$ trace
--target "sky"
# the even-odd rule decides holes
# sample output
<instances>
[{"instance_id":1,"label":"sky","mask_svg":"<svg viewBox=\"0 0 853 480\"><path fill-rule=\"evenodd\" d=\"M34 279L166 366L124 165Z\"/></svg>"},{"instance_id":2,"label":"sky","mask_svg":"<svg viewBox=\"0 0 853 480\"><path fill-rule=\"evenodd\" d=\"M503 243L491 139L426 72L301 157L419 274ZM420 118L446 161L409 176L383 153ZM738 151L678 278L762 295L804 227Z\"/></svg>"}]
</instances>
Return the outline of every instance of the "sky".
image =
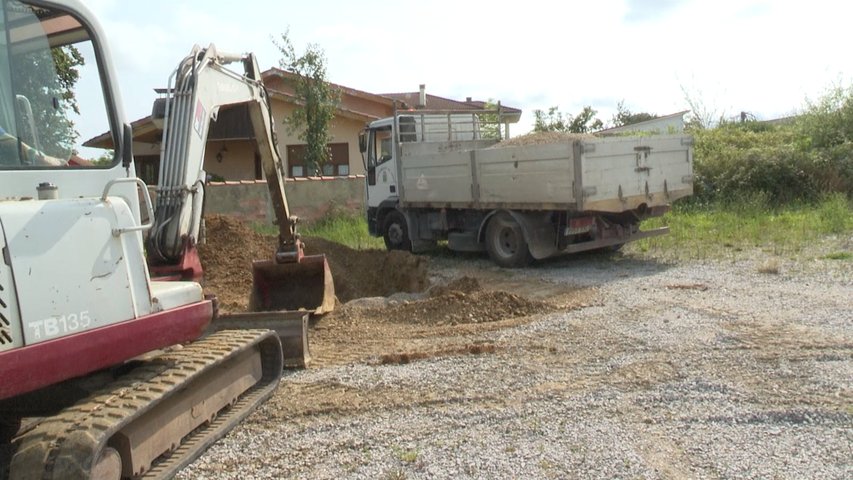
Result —
<instances>
[{"instance_id":1,"label":"sky","mask_svg":"<svg viewBox=\"0 0 853 480\"><path fill-rule=\"evenodd\" d=\"M131 121L149 115L156 87L164 87L172 71L194 44L214 44L224 52L255 52L263 69L277 66L281 56L271 40L287 30L298 52L311 42L325 51L330 82L373 93L415 92L424 83L428 93L454 99L496 100L524 111L521 122L511 130L514 135L532 130L534 110L558 107L561 112L574 114L590 104L605 122L610 121L620 100L631 111L663 115L689 109L692 104L717 117L734 117L744 110L763 120L794 114L834 85L850 86L853 76L853 58L849 25L853 4L823 0L798 1L732 0L674 0L526 1L435 0L415 2L374 1L150 0L141 3L117 0L85 0L107 33L127 114Z\"/></svg>"}]
</instances>

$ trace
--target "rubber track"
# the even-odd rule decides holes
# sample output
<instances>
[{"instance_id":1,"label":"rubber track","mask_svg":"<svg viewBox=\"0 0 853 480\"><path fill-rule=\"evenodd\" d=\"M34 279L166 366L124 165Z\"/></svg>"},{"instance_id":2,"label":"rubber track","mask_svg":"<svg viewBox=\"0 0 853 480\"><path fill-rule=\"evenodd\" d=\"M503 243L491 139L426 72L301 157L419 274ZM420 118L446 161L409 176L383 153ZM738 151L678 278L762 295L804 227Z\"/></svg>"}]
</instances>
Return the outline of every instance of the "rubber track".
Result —
<instances>
[{"instance_id":1,"label":"rubber track","mask_svg":"<svg viewBox=\"0 0 853 480\"><path fill-rule=\"evenodd\" d=\"M260 343L263 374L261 381L242 395L235 405L222 411L216 419L189 434L176 450L153 466L143 477L147 479L171 478L179 470L193 461L210 445L220 438L250 413L274 392L280 379L282 357L280 345L274 332L262 330L235 330L218 332L184 347L159 356L118 379L103 390L43 421L39 426L17 439L15 456L11 465L11 480L33 480L88 479L92 464L111 436L146 412L154 405L180 391L204 372L221 365L238 353Z\"/></svg>"}]
</instances>

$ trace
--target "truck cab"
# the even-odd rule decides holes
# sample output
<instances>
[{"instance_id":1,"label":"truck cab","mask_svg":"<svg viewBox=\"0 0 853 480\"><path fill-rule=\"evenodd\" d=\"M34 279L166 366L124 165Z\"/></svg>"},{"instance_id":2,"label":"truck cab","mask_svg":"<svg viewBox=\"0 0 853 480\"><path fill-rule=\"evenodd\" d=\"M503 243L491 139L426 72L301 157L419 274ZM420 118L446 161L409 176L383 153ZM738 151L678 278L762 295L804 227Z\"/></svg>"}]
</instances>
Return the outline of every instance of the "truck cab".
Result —
<instances>
[{"instance_id":1,"label":"truck cab","mask_svg":"<svg viewBox=\"0 0 853 480\"><path fill-rule=\"evenodd\" d=\"M450 143L452 148L472 148L482 146L482 140L487 137L486 144L495 143L501 136L500 130L490 118L500 119L499 112L486 111L473 113L453 111L406 111L369 123L361 135L360 144L365 163L366 179L366 198L368 226L371 233L378 236L386 235L386 215L398 207L403 187L401 183L400 157L404 154L403 145L436 144ZM393 222L389 226L393 232L403 233ZM482 129L484 124L494 128ZM394 220L399 220L400 215L394 215ZM482 120L484 115L490 116L486 120Z\"/></svg>"}]
</instances>

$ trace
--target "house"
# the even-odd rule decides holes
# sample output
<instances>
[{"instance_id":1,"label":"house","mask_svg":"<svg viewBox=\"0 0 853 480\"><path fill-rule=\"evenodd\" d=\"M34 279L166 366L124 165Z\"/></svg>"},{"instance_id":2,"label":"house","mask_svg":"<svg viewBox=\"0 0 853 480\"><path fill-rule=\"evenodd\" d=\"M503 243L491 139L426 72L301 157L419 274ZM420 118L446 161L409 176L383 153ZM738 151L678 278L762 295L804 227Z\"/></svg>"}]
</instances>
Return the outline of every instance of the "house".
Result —
<instances>
[{"instance_id":1,"label":"house","mask_svg":"<svg viewBox=\"0 0 853 480\"><path fill-rule=\"evenodd\" d=\"M467 97L465 101L459 101L433 95L426 93L425 85L421 84L418 92L394 93L390 93L380 94L384 97L395 100L402 109L420 109L453 111L460 110L478 110L495 109L494 105L487 104L487 102L472 100L472 97ZM509 137L509 128L510 124L518 123L523 112L519 109L500 105L498 101L502 114L501 119L503 120L506 136Z\"/></svg>"},{"instance_id":2,"label":"house","mask_svg":"<svg viewBox=\"0 0 853 480\"><path fill-rule=\"evenodd\" d=\"M322 168L322 176L343 176L364 174L364 165L358 146L358 135L368 122L393 115L394 111L422 108L446 110L482 110L486 102L474 101L469 97L463 102L427 94L423 84L418 92L378 95L340 85L330 84L341 93L335 116L330 125L330 134L333 140L329 145L331 158ZM263 170L257 154L246 107L237 106L221 109L216 122L210 126L203 167L214 181L263 180ZM270 97L273 116L281 153L285 162L287 177L304 177L314 175L304 165L305 143L298 138L298 132L289 131L283 120L289 117L299 104L291 80L294 74L274 67L261 74ZM138 176L150 185L156 184L159 172L162 130L149 116L133 122L134 154ZM112 140L110 134L103 134L86 142L87 147L111 148ZM510 123L517 123L521 115L521 109L502 107L507 130ZM161 95L165 90L156 90Z\"/></svg>"},{"instance_id":3,"label":"house","mask_svg":"<svg viewBox=\"0 0 853 480\"><path fill-rule=\"evenodd\" d=\"M609 135L621 135L641 132L656 133L680 133L684 131L684 123L683 116L690 111L688 110L678 112L654 118L644 121L622 126L610 128L598 131L596 135L608 136Z\"/></svg>"}]
</instances>

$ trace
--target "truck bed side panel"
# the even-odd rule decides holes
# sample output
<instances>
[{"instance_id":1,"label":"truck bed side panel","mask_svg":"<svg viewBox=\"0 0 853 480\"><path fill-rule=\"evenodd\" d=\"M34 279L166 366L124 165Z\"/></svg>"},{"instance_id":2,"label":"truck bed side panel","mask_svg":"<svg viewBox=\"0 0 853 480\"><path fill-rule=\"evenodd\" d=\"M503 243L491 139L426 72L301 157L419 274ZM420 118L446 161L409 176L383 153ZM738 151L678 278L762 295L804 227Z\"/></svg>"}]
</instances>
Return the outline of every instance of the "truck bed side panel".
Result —
<instances>
[{"instance_id":1,"label":"truck bed side panel","mask_svg":"<svg viewBox=\"0 0 853 480\"><path fill-rule=\"evenodd\" d=\"M403 202L441 206L451 204L469 204L473 201L472 192L471 152L463 146L450 143L403 143L401 150L401 171L404 195ZM449 148L438 148L440 144Z\"/></svg>"},{"instance_id":2,"label":"truck bed side panel","mask_svg":"<svg viewBox=\"0 0 853 480\"><path fill-rule=\"evenodd\" d=\"M601 139L583 142L582 169L583 209L590 211L619 212L636 208L644 203L649 207L666 205L677 199L692 194L692 157L690 147L690 137L679 135Z\"/></svg>"},{"instance_id":3,"label":"truck bed side panel","mask_svg":"<svg viewBox=\"0 0 853 480\"><path fill-rule=\"evenodd\" d=\"M565 205L574 203L573 185L574 175L572 143L565 143L495 148L476 151L475 162L480 202L487 204L528 204L535 209L537 205Z\"/></svg>"}]
</instances>

